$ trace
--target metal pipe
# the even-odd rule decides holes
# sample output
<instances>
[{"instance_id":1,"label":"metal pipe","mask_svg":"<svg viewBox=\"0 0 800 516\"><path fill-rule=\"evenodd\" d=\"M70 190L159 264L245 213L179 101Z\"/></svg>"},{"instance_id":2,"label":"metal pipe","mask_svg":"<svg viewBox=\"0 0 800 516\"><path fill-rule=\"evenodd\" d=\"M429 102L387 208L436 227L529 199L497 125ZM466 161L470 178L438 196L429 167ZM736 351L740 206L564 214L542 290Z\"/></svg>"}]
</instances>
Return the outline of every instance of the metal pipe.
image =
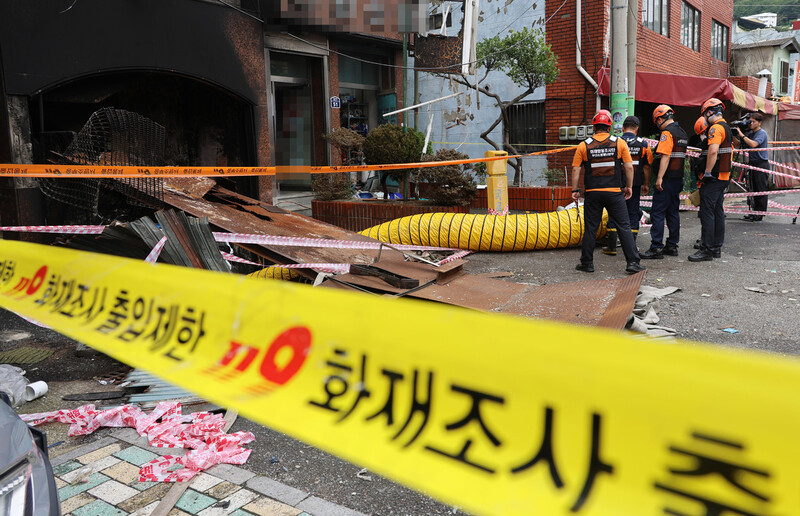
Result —
<instances>
[{"instance_id":1,"label":"metal pipe","mask_svg":"<svg viewBox=\"0 0 800 516\"><path fill-rule=\"evenodd\" d=\"M627 21L627 39L628 85L628 113L634 115L635 105L636 73L636 62L638 27L638 0L629 0L628 4Z\"/></svg>"},{"instance_id":2,"label":"metal pipe","mask_svg":"<svg viewBox=\"0 0 800 516\"><path fill-rule=\"evenodd\" d=\"M385 117L392 115L421 107L426 105L451 98L455 96L463 94L465 92L461 91L447 96L435 99L407 107L397 110L383 114L382 116Z\"/></svg>"},{"instance_id":3,"label":"metal pipe","mask_svg":"<svg viewBox=\"0 0 800 516\"><path fill-rule=\"evenodd\" d=\"M581 8L582 0L576 0L576 65L578 70L595 89L596 93L596 111L600 111L601 104L598 84L582 66L581 46Z\"/></svg>"},{"instance_id":4,"label":"metal pipe","mask_svg":"<svg viewBox=\"0 0 800 516\"><path fill-rule=\"evenodd\" d=\"M613 125L613 132L620 134L622 130L622 123L628 114L628 59L626 46L628 42L627 25L628 4L627 0L612 0L611 7L612 39L611 56L611 80L610 109L612 113Z\"/></svg>"}]
</instances>

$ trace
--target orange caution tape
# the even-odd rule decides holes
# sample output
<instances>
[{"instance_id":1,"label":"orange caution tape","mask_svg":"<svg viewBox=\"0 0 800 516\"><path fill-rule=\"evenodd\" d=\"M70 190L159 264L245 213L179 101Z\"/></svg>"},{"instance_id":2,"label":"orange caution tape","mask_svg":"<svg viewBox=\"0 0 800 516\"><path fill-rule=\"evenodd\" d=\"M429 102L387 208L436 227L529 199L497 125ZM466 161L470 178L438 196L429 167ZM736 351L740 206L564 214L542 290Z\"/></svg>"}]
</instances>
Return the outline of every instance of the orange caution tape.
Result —
<instances>
[{"instance_id":1,"label":"orange caution tape","mask_svg":"<svg viewBox=\"0 0 800 516\"><path fill-rule=\"evenodd\" d=\"M574 146L564 147L563 148L553 149L531 153L525 156L527 156L542 155L561 152L574 149L577 148L577 145Z\"/></svg>"},{"instance_id":2,"label":"orange caution tape","mask_svg":"<svg viewBox=\"0 0 800 516\"><path fill-rule=\"evenodd\" d=\"M396 164L333 166L286 166L264 167L154 167L120 166L70 165L42 164L0 164L0 176L13 177L24 177L121 178L176 177L257 176L269 176L281 173L310 173L314 174L421 168L492 161L520 157L516 155L485 158Z\"/></svg>"}]
</instances>

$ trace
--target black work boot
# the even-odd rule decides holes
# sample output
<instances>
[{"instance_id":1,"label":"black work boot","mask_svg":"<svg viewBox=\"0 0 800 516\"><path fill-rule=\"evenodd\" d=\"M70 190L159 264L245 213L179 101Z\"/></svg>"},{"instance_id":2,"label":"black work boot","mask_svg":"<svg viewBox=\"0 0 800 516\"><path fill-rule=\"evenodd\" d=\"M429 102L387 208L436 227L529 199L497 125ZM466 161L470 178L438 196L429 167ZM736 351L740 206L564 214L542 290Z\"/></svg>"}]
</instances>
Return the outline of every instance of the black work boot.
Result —
<instances>
[{"instance_id":1,"label":"black work boot","mask_svg":"<svg viewBox=\"0 0 800 516\"><path fill-rule=\"evenodd\" d=\"M710 251L714 259L715 258L721 258L721 248L711 248Z\"/></svg>"},{"instance_id":2,"label":"black work boot","mask_svg":"<svg viewBox=\"0 0 800 516\"><path fill-rule=\"evenodd\" d=\"M640 263L636 262L631 262L627 264L625 271L629 275L644 271L646 270L646 267L642 266Z\"/></svg>"},{"instance_id":3,"label":"black work boot","mask_svg":"<svg viewBox=\"0 0 800 516\"><path fill-rule=\"evenodd\" d=\"M713 259L713 255L707 248L703 247L697 251L693 254L688 256L688 260L691 262L712 261Z\"/></svg>"},{"instance_id":4,"label":"black work boot","mask_svg":"<svg viewBox=\"0 0 800 516\"><path fill-rule=\"evenodd\" d=\"M664 255L673 256L678 256L678 246L672 246L668 245L663 248L662 252Z\"/></svg>"},{"instance_id":5,"label":"black work boot","mask_svg":"<svg viewBox=\"0 0 800 516\"><path fill-rule=\"evenodd\" d=\"M593 264L579 263L575 268L576 270L589 273L593 273L594 269Z\"/></svg>"},{"instance_id":6,"label":"black work boot","mask_svg":"<svg viewBox=\"0 0 800 516\"><path fill-rule=\"evenodd\" d=\"M607 238L606 236L607 241L606 245L601 250L603 254L615 256L617 253L616 247L617 248L618 235L616 229L608 229Z\"/></svg>"},{"instance_id":7,"label":"black work boot","mask_svg":"<svg viewBox=\"0 0 800 516\"><path fill-rule=\"evenodd\" d=\"M644 252L639 254L642 259L663 259L663 254L661 249L652 247Z\"/></svg>"}]
</instances>

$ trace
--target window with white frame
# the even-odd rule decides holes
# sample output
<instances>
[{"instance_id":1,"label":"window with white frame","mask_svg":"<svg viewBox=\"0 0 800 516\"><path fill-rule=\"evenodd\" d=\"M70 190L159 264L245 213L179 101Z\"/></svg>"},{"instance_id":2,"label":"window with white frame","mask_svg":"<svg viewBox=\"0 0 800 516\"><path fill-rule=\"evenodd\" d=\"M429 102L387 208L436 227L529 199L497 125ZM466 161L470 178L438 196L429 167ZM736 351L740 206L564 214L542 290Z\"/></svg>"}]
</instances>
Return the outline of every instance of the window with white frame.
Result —
<instances>
[{"instance_id":1,"label":"window with white frame","mask_svg":"<svg viewBox=\"0 0 800 516\"><path fill-rule=\"evenodd\" d=\"M665 36L669 36L668 30L669 16L669 0L642 0L642 24L647 28Z\"/></svg>"},{"instance_id":2,"label":"window with white frame","mask_svg":"<svg viewBox=\"0 0 800 516\"><path fill-rule=\"evenodd\" d=\"M684 1L682 5L681 44L699 52L700 48L699 38L700 28L700 12L691 5Z\"/></svg>"},{"instance_id":3,"label":"window with white frame","mask_svg":"<svg viewBox=\"0 0 800 516\"><path fill-rule=\"evenodd\" d=\"M711 56L716 59L727 62L728 56L729 28L715 20L712 20L711 43Z\"/></svg>"}]
</instances>

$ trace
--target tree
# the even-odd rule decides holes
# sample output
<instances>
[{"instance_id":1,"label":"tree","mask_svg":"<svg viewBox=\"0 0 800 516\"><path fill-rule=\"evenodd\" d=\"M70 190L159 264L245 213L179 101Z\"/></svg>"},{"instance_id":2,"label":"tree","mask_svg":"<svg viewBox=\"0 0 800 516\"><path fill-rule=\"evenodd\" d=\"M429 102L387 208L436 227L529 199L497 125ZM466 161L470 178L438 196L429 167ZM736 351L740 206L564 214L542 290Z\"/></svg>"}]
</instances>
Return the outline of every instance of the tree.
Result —
<instances>
[{"instance_id":1,"label":"tree","mask_svg":"<svg viewBox=\"0 0 800 516\"><path fill-rule=\"evenodd\" d=\"M559 73L556 57L547 43L543 31L525 28L502 37L498 35L481 41L477 43L476 53L483 75L475 84L467 76L454 76L454 81L494 99L500 110L498 118L481 134L481 138L498 150L505 150L512 154L521 154L509 141L509 109L524 99L538 88L556 80ZM503 71L512 82L524 90L511 100L504 100L490 89L489 84L484 84L491 71ZM515 171L514 183L519 184L522 179L522 161L518 158L510 162ZM502 143L495 142L488 136L492 131L502 122Z\"/></svg>"}]
</instances>

